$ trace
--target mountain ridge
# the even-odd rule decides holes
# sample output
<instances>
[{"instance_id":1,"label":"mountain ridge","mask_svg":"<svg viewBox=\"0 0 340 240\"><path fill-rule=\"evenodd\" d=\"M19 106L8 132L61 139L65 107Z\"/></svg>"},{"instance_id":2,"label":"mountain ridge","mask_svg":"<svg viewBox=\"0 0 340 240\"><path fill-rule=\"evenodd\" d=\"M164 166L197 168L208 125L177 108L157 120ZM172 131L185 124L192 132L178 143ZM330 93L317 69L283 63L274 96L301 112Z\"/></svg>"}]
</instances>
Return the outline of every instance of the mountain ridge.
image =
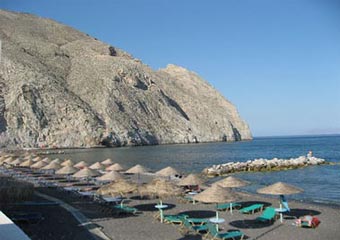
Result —
<instances>
[{"instance_id":1,"label":"mountain ridge","mask_svg":"<svg viewBox=\"0 0 340 240\"><path fill-rule=\"evenodd\" d=\"M22 147L91 147L99 145L114 146L158 144L247 140L252 138L248 125L240 117L235 107L219 93L206 81L201 79L196 73L170 63L166 68L155 71L126 52L96 39L74 29L49 19L42 18L29 14L22 14L0 10L0 37L2 41L2 56L0 68L0 144L5 145L14 145Z\"/></svg>"}]
</instances>

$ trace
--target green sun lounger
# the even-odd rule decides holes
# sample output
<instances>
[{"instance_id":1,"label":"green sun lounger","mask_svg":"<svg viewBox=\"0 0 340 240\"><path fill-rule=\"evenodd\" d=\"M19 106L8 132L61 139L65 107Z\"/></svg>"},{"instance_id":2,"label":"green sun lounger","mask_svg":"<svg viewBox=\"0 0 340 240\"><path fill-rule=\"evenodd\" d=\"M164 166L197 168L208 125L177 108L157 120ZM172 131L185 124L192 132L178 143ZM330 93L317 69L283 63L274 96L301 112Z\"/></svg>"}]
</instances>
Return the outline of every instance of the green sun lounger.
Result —
<instances>
[{"instance_id":1,"label":"green sun lounger","mask_svg":"<svg viewBox=\"0 0 340 240\"><path fill-rule=\"evenodd\" d=\"M187 218L188 221L193 225L201 225L205 224L209 222L207 219L203 218Z\"/></svg>"},{"instance_id":2,"label":"green sun lounger","mask_svg":"<svg viewBox=\"0 0 340 240\"><path fill-rule=\"evenodd\" d=\"M253 214L256 211L262 211L264 204L255 204L251 205L247 207L245 207L239 210L242 213L251 214L249 213Z\"/></svg>"},{"instance_id":3,"label":"green sun lounger","mask_svg":"<svg viewBox=\"0 0 340 240\"><path fill-rule=\"evenodd\" d=\"M216 228L217 227L213 224L209 223L206 225L208 229L208 236L209 234L212 238L213 239L223 239L221 240L230 239L234 239L232 240L238 239L242 240L244 236L244 233L238 230L234 231L220 233Z\"/></svg>"},{"instance_id":4,"label":"green sun lounger","mask_svg":"<svg viewBox=\"0 0 340 240\"><path fill-rule=\"evenodd\" d=\"M116 210L118 210L117 213L118 214L122 213L135 214L133 215L137 214L138 210L137 208L121 205L117 205L112 207Z\"/></svg>"},{"instance_id":5,"label":"green sun lounger","mask_svg":"<svg viewBox=\"0 0 340 240\"><path fill-rule=\"evenodd\" d=\"M184 214L179 214L177 215L164 215L164 222L166 223L181 224L183 223L183 218L187 218L189 216Z\"/></svg>"},{"instance_id":6,"label":"green sun lounger","mask_svg":"<svg viewBox=\"0 0 340 240\"><path fill-rule=\"evenodd\" d=\"M276 210L275 212L275 208L269 207L267 207L263 212L261 216L257 217L256 220L262 222L269 222L274 221L277 215Z\"/></svg>"},{"instance_id":7,"label":"green sun lounger","mask_svg":"<svg viewBox=\"0 0 340 240\"><path fill-rule=\"evenodd\" d=\"M229 210L227 209L234 208L232 209L236 208L241 207L241 204L237 203L225 203L223 204L218 204L217 206L217 210L220 211Z\"/></svg>"},{"instance_id":8,"label":"green sun lounger","mask_svg":"<svg viewBox=\"0 0 340 240\"><path fill-rule=\"evenodd\" d=\"M185 229L185 230L189 231L193 231L199 233L204 232L208 232L208 228L206 224L196 225L192 224L192 222L190 222L188 218L184 217L183 216L182 222Z\"/></svg>"}]
</instances>

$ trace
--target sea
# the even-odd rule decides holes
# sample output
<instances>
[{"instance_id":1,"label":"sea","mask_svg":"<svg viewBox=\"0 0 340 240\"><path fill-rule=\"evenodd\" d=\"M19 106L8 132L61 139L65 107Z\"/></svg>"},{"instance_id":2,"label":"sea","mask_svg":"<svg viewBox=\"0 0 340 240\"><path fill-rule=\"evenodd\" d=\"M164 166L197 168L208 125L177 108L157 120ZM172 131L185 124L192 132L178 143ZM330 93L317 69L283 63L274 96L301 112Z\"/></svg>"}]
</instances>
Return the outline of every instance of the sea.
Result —
<instances>
[{"instance_id":1,"label":"sea","mask_svg":"<svg viewBox=\"0 0 340 240\"><path fill-rule=\"evenodd\" d=\"M168 166L172 166L184 174L191 173L199 173L205 168L215 164L220 164L231 162L253 160L259 158L271 159L274 158L281 158L285 159L294 158L305 155L311 150L314 156L335 164L329 165L312 166L304 168L292 170L269 172L245 172L233 174L235 176L250 181L251 184L238 190L255 193L257 189L271 184L280 181L302 188L304 192L289 196L290 199L301 201L340 205L340 135L322 135L318 136L262 137L255 137L252 141L248 141L228 143L224 142L214 143L180 144L131 147L80 149L68 150L63 154L50 155L49 157L62 159L69 158L76 162L83 160L89 163L92 163L110 158L115 162L119 163L128 168L136 164L140 164L154 171L156 171ZM211 182L217 180L218 178L208 180Z\"/></svg>"}]
</instances>

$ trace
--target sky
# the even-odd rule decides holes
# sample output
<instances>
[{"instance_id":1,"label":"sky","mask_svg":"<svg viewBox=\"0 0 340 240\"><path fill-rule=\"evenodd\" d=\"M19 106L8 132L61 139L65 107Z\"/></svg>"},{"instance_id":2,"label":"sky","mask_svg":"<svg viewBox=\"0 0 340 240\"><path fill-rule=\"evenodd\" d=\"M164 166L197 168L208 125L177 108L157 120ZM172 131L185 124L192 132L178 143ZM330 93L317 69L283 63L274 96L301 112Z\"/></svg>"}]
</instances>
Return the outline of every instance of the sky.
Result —
<instances>
[{"instance_id":1,"label":"sky","mask_svg":"<svg viewBox=\"0 0 340 240\"><path fill-rule=\"evenodd\" d=\"M254 136L271 136L340 133L340 0L216 0L212 1L194 0L72 0L0 0L0 8L15 11L26 12L53 19L59 22L73 27L114 46L123 49L156 70L171 63L184 67L199 74L236 106L241 116L249 125Z\"/></svg>"}]
</instances>

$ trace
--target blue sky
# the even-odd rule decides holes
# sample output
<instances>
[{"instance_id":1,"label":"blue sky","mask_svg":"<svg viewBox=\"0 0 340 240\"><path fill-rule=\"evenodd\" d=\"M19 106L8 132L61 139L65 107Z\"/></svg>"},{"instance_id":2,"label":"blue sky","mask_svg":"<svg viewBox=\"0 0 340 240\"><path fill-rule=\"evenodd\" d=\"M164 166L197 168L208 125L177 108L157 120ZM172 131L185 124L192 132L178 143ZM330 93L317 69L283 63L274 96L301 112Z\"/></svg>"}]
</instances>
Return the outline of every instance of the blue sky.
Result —
<instances>
[{"instance_id":1,"label":"blue sky","mask_svg":"<svg viewBox=\"0 0 340 240\"><path fill-rule=\"evenodd\" d=\"M241 115L249 124L254 136L315 134L340 133L340 0L224 0L209 1L191 0L100 0L0 0L0 8L10 10L27 12L50 18L78 29L114 46L121 48L155 69L162 68L171 63L185 67L199 74L221 92L225 97L236 105Z\"/></svg>"}]
</instances>

